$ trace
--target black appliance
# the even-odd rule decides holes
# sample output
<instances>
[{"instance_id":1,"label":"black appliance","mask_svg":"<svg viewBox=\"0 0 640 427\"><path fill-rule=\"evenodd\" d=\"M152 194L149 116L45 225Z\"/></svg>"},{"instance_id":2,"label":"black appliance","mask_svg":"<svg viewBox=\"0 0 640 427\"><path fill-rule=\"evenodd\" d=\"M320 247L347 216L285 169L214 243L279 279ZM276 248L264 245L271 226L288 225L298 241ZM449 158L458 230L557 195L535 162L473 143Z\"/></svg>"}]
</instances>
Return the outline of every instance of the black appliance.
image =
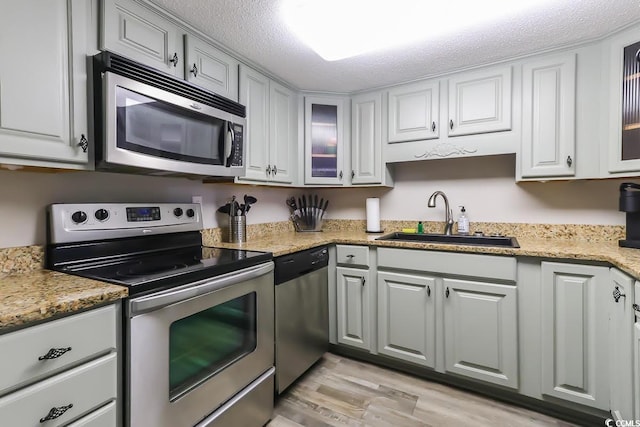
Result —
<instances>
[{"instance_id":1,"label":"black appliance","mask_svg":"<svg viewBox=\"0 0 640 427\"><path fill-rule=\"evenodd\" d=\"M619 247L640 248L640 185L633 183L623 183L620 185L619 206L619 210L625 212L626 212L626 238L619 241Z\"/></svg>"}]
</instances>

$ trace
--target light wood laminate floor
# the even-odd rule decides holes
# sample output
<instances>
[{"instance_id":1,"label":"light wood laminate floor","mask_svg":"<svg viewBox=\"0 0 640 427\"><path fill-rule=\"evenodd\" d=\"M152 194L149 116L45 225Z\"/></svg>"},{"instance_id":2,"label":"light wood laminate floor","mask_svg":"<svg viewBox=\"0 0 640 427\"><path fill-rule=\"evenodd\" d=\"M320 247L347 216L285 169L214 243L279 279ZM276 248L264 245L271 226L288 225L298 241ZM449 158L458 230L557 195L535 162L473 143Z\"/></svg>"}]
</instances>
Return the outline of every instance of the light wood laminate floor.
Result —
<instances>
[{"instance_id":1,"label":"light wood laminate floor","mask_svg":"<svg viewBox=\"0 0 640 427\"><path fill-rule=\"evenodd\" d=\"M548 416L453 388L366 363L328 353L277 401L274 416L268 427L368 426L393 426L397 427L422 426L569 426L573 425Z\"/></svg>"}]
</instances>

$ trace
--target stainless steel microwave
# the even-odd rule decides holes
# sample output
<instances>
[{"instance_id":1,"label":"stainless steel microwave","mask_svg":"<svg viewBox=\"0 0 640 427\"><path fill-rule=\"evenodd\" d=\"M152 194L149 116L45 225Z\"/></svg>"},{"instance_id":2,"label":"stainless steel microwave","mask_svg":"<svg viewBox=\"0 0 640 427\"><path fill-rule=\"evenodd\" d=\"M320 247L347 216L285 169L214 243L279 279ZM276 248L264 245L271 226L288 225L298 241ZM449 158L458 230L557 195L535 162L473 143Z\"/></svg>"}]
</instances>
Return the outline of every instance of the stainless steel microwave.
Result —
<instances>
[{"instance_id":1,"label":"stainless steel microwave","mask_svg":"<svg viewBox=\"0 0 640 427\"><path fill-rule=\"evenodd\" d=\"M93 122L95 146L93 152L97 170L159 175L202 177L225 177L242 176L245 172L244 130L246 126L246 109L242 105L197 86L110 52L105 51L93 57Z\"/></svg>"}]
</instances>

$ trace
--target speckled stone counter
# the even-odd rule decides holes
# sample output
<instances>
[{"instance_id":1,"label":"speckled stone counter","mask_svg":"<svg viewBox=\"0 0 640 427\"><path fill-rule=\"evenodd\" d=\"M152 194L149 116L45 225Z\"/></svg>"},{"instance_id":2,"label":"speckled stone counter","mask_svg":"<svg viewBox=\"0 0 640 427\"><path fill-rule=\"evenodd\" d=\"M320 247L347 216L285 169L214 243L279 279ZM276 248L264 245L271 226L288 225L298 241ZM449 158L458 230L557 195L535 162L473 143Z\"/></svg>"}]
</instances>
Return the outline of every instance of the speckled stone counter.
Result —
<instances>
[{"instance_id":1,"label":"speckled stone counter","mask_svg":"<svg viewBox=\"0 0 640 427\"><path fill-rule=\"evenodd\" d=\"M22 274L11 275L0 278L0 333L12 328L89 308L106 303L116 301L127 296L128 292L127 288L89 279L82 278L62 273L45 270L41 270Z\"/></svg>"},{"instance_id":2,"label":"speckled stone counter","mask_svg":"<svg viewBox=\"0 0 640 427\"><path fill-rule=\"evenodd\" d=\"M311 233L281 232L255 239L242 244L235 244L216 242L216 246L223 247L262 251L270 251L276 256L284 255L324 244L343 244L366 245L459 252L529 257L582 260L586 262L594 261L607 262L635 277L640 279L640 250L624 248L620 248L617 241L565 239L539 239L528 237L517 237L521 248L510 248L471 246L414 242L382 241L377 241L378 234L368 234L362 231L339 230Z\"/></svg>"}]
</instances>

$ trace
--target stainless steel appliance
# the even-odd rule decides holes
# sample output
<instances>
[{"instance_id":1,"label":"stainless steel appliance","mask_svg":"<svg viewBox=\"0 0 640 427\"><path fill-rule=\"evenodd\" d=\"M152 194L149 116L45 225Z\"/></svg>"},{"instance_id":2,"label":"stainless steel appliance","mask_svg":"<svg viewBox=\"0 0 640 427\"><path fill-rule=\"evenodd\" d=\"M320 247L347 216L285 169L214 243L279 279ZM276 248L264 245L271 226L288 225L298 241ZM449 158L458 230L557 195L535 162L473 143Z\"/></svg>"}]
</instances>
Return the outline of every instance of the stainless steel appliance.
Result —
<instances>
[{"instance_id":1,"label":"stainless steel appliance","mask_svg":"<svg viewBox=\"0 0 640 427\"><path fill-rule=\"evenodd\" d=\"M49 239L46 262L50 269L128 286L130 296L124 305L123 331L125 384L125 425L133 427L178 427L236 425L262 426L270 419L273 408L274 368L274 264L270 253L203 247L200 230L202 226L200 207L196 204L58 204L49 207Z\"/></svg>"},{"instance_id":2,"label":"stainless steel appliance","mask_svg":"<svg viewBox=\"0 0 640 427\"><path fill-rule=\"evenodd\" d=\"M241 176L245 174L244 149L244 129L246 125L246 110L244 106L175 77L109 52L103 52L93 57L94 136L95 142L94 156L97 169L159 175L214 176L226 177Z\"/></svg>"},{"instance_id":3,"label":"stainless steel appliance","mask_svg":"<svg viewBox=\"0 0 640 427\"><path fill-rule=\"evenodd\" d=\"M329 342L328 321L328 248L324 246L275 258L276 351L276 390L279 395L308 369L327 351Z\"/></svg>"}]
</instances>

